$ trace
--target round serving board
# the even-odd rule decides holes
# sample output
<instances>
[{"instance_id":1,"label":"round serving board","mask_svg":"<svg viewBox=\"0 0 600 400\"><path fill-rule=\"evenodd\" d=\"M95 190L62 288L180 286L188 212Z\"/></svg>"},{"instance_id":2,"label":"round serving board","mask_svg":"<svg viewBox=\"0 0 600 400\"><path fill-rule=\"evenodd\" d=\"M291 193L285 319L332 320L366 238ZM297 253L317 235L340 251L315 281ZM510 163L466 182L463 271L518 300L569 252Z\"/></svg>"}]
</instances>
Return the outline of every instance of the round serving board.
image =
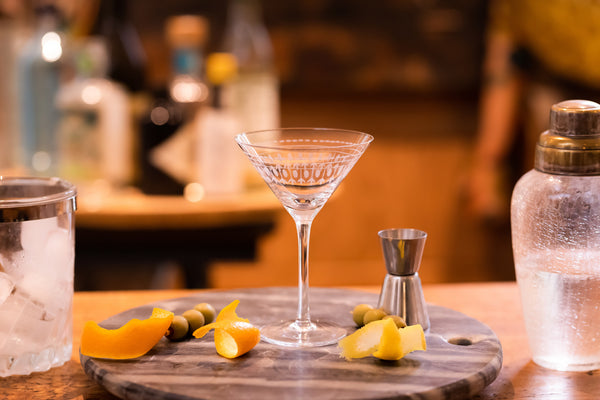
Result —
<instances>
[{"instance_id":1,"label":"round serving board","mask_svg":"<svg viewBox=\"0 0 600 400\"><path fill-rule=\"evenodd\" d=\"M427 305L432 327L426 335L427 351L417 351L396 362L384 361L371 357L349 361L340 357L340 350L336 345L314 348L291 349L279 347L262 341L246 355L230 361L216 354L212 332L203 338L179 342L171 342L163 338L148 354L136 359L123 361L99 359L79 356L85 373L113 394L123 399L147 400L152 399L296 399L301 398L324 399L462 399L470 397L492 382L498 374L502 363L501 345L493 331L482 323L461 313L439 306ZM162 301L129 310L114 316L101 323L104 328L117 328L132 318L144 319L149 317L154 306L180 313L200 302L207 302L220 309L235 299L239 299L238 314L258 326L269 321L295 318L297 303L297 288L260 288L225 291L207 291L188 297ZM311 316L315 319L328 319L346 327L349 333L356 331L350 312L356 304L365 303L376 305L378 298L376 294L340 289L310 288Z\"/></svg>"}]
</instances>

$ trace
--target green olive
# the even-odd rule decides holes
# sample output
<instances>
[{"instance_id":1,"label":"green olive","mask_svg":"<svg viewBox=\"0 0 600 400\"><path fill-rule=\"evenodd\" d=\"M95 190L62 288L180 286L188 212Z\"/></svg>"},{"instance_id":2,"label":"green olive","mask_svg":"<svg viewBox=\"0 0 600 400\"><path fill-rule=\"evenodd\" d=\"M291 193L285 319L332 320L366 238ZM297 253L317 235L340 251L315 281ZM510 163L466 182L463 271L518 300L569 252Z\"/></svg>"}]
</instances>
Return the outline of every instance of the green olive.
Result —
<instances>
[{"instance_id":1,"label":"green olive","mask_svg":"<svg viewBox=\"0 0 600 400\"><path fill-rule=\"evenodd\" d=\"M363 321L365 313L373 309L373 307L367 304L360 304L356 306L355 306L352 312L352 317L357 326L359 326L359 327L364 325Z\"/></svg>"},{"instance_id":2,"label":"green olive","mask_svg":"<svg viewBox=\"0 0 600 400\"><path fill-rule=\"evenodd\" d=\"M189 325L189 333L191 334L196 330L204 325L205 321L203 314L199 311L194 309L186 310L182 315L187 321Z\"/></svg>"},{"instance_id":3,"label":"green olive","mask_svg":"<svg viewBox=\"0 0 600 400\"><path fill-rule=\"evenodd\" d=\"M170 326L165 336L172 341L179 341L183 339L187 336L189 329L189 324L187 319L180 315L174 316Z\"/></svg>"},{"instance_id":4,"label":"green olive","mask_svg":"<svg viewBox=\"0 0 600 400\"><path fill-rule=\"evenodd\" d=\"M380 309L374 309L367 311L364 315L363 320L363 324L366 325L371 322L383 319L387 314L384 310Z\"/></svg>"},{"instance_id":5,"label":"green olive","mask_svg":"<svg viewBox=\"0 0 600 400\"><path fill-rule=\"evenodd\" d=\"M382 318L383 320L388 319L392 319L398 328L403 328L407 326L403 318L397 315L388 315Z\"/></svg>"},{"instance_id":6,"label":"green olive","mask_svg":"<svg viewBox=\"0 0 600 400\"><path fill-rule=\"evenodd\" d=\"M216 316L216 312L215 308L211 305L207 303L200 303L195 306L194 305L194 309L202 313L204 317L205 324L209 324L209 323L213 322Z\"/></svg>"}]
</instances>

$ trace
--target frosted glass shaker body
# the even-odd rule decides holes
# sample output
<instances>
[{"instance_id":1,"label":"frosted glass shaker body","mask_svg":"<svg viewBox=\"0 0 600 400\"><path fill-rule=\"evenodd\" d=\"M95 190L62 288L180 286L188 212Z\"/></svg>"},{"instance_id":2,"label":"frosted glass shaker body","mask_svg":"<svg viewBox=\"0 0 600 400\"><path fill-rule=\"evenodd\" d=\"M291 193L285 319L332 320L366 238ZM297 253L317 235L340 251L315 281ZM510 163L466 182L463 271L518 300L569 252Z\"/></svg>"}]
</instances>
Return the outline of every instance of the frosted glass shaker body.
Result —
<instances>
[{"instance_id":1,"label":"frosted glass shaker body","mask_svg":"<svg viewBox=\"0 0 600 400\"><path fill-rule=\"evenodd\" d=\"M513 192L511 208L512 242L516 273L533 362L548 368L567 371L600 369L600 235L600 104L583 101L566 101L552 107L550 122L550 129L542 134L536 150L535 169L525 174L517 183Z\"/></svg>"}]
</instances>

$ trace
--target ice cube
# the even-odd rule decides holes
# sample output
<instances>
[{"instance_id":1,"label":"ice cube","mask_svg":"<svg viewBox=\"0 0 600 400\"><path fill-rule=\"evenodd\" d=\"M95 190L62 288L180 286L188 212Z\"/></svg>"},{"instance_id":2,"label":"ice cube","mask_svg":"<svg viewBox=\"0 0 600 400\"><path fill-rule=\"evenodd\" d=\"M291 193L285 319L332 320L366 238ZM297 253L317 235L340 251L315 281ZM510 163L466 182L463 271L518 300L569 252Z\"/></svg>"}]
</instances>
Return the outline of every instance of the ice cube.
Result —
<instances>
[{"instance_id":1,"label":"ice cube","mask_svg":"<svg viewBox=\"0 0 600 400\"><path fill-rule=\"evenodd\" d=\"M43 304L50 298L51 298L55 290L55 277L47 273L29 272L18 283L18 288L21 292Z\"/></svg>"},{"instance_id":2,"label":"ice cube","mask_svg":"<svg viewBox=\"0 0 600 400\"><path fill-rule=\"evenodd\" d=\"M48 238L53 230L57 229L56 224L56 218L49 218L40 220L24 221L21 228L21 239L23 249L17 257L13 257L15 262L13 274L18 285L22 277L25 277L32 272L37 273L45 263L46 255L45 249L47 245Z\"/></svg>"},{"instance_id":3,"label":"ice cube","mask_svg":"<svg viewBox=\"0 0 600 400\"><path fill-rule=\"evenodd\" d=\"M48 312L40 303L24 294L17 287L6 300L0 309L0 353L15 354L24 351L36 351L47 345L49 339L48 330L52 325L52 321L57 317L53 314Z\"/></svg>"},{"instance_id":4,"label":"ice cube","mask_svg":"<svg viewBox=\"0 0 600 400\"><path fill-rule=\"evenodd\" d=\"M2 254L0 254L0 272L4 272L10 275L15 282L18 278L20 265L19 267L23 252L24 251L20 250L18 251Z\"/></svg>"},{"instance_id":5,"label":"ice cube","mask_svg":"<svg viewBox=\"0 0 600 400\"><path fill-rule=\"evenodd\" d=\"M72 292L67 289L72 288L74 260L74 250L73 241L67 230L55 227L48 235L45 241L45 245L39 253L25 252L23 259L23 277L16 283L19 288L54 312L64 306L65 302L69 300Z\"/></svg>"},{"instance_id":6,"label":"ice cube","mask_svg":"<svg viewBox=\"0 0 600 400\"><path fill-rule=\"evenodd\" d=\"M65 229L57 228L49 235L45 250L46 258L46 267L55 271L55 275L58 281L72 280L74 261L74 243L67 230Z\"/></svg>"},{"instance_id":7,"label":"ice cube","mask_svg":"<svg viewBox=\"0 0 600 400\"><path fill-rule=\"evenodd\" d=\"M8 274L4 272L0 272L0 308L8 297L13 291L15 285L12 279Z\"/></svg>"},{"instance_id":8,"label":"ice cube","mask_svg":"<svg viewBox=\"0 0 600 400\"><path fill-rule=\"evenodd\" d=\"M48 218L22 222L21 227L21 245L26 252L33 252L38 253L46 246L47 239L51 232L57 229L58 222L56 217Z\"/></svg>"}]
</instances>

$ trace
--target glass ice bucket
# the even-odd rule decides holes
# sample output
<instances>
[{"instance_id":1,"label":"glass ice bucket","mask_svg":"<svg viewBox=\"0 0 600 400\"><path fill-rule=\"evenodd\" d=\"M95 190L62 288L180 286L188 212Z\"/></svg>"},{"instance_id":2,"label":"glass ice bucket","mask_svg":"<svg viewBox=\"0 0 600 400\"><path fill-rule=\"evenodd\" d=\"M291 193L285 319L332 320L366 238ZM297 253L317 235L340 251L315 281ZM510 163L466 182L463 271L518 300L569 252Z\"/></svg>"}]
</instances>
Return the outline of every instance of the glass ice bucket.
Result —
<instances>
[{"instance_id":1,"label":"glass ice bucket","mask_svg":"<svg viewBox=\"0 0 600 400\"><path fill-rule=\"evenodd\" d=\"M44 371L63 364L71 358L72 346L72 308L74 265L74 212L76 208L76 189L72 184L57 178L13 178L0 176L0 376L23 375L36 371Z\"/></svg>"}]
</instances>

